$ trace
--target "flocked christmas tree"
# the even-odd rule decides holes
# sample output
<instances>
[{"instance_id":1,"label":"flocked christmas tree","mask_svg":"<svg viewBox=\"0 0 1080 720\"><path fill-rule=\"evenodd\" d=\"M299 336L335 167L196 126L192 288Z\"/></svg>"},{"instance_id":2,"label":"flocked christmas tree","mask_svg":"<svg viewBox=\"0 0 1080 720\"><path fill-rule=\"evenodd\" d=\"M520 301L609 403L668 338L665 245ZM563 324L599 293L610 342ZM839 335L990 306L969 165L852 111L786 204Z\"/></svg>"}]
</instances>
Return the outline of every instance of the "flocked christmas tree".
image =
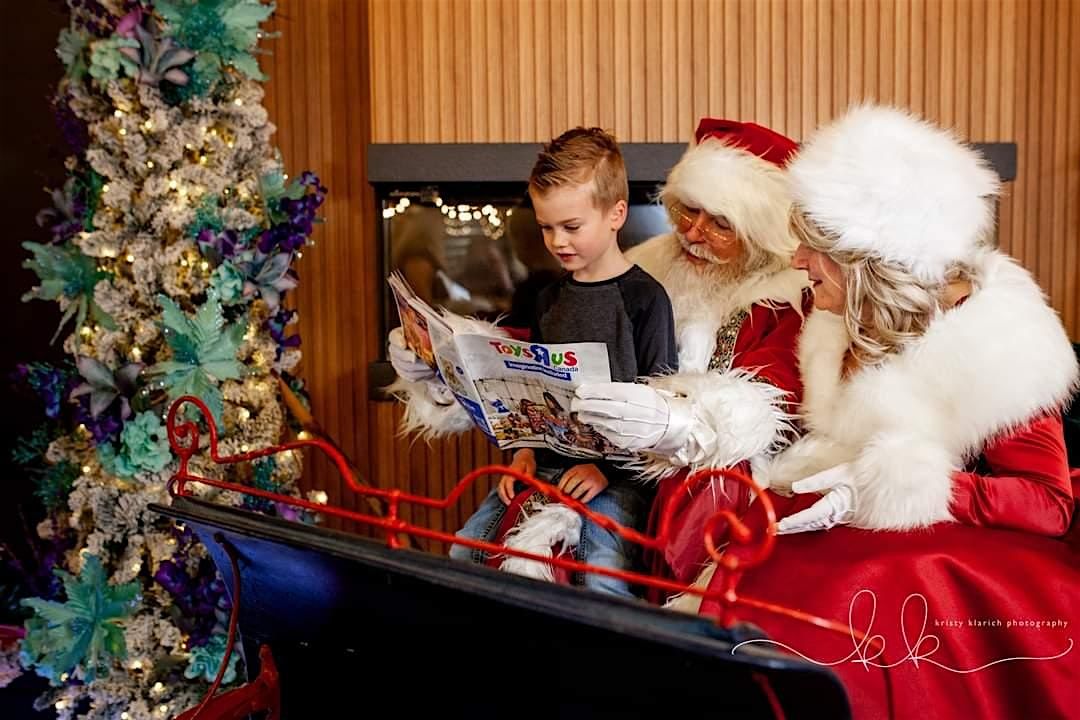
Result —
<instances>
[{"instance_id":1,"label":"flocked christmas tree","mask_svg":"<svg viewBox=\"0 0 1080 720\"><path fill-rule=\"evenodd\" d=\"M290 375L299 360L298 336L286 333L296 314L282 306L282 296L298 282L291 265L309 239L325 190L310 172L290 181L272 145L256 52L273 5L254 0L68 0L72 23L61 32L57 52L66 69L54 102L70 151L67 182L51 193L53 205L38 216L52 237L41 243L24 243L40 282L25 298L56 301L63 315L57 333L72 361L63 367L35 364L20 367L21 379L44 399L48 423L20 442L15 457L36 480L38 496L51 513L37 531L52 547L57 576L23 605L33 611L19 657L23 666L49 678L54 688L42 699L63 717L163 718L195 705L220 665L229 600L204 550L191 535L147 509L150 503L169 503L166 482L175 468L163 421L171 400L188 393L204 399L221 430L220 453L231 454L278 443L289 429L279 383L299 385ZM248 466L215 467L205 456L193 465L194 472L294 494L301 469L299 454L289 453ZM307 521L284 507L261 502L252 509ZM237 504L249 502L226 492L216 501ZM235 678L235 657L226 680Z\"/></svg>"}]
</instances>

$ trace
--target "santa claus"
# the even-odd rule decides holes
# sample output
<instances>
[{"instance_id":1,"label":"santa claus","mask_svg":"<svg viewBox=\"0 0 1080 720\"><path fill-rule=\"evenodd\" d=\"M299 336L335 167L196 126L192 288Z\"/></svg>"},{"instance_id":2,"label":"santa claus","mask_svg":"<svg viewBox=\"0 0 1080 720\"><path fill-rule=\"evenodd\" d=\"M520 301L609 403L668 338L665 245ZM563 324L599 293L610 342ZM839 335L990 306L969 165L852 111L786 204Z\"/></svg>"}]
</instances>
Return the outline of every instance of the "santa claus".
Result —
<instances>
[{"instance_id":1,"label":"santa claus","mask_svg":"<svg viewBox=\"0 0 1080 720\"><path fill-rule=\"evenodd\" d=\"M580 388L572 409L619 447L641 452L644 476L663 479L653 509L654 523L662 512L670 513L669 541L662 557L652 558L651 571L691 583L707 558L701 535L703 524L722 505L742 513L751 499L742 485L715 486L711 480L683 488L684 473L709 468L760 467L790 440L801 391L795 348L809 299L807 275L791 268L791 258L798 244L789 222L792 205L783 167L798 147L794 141L758 124L703 118L691 145L670 173L659 195L672 220L673 232L649 240L626 254L663 284L673 303L679 352L679 373L630 383L589 384Z\"/></svg>"}]
</instances>

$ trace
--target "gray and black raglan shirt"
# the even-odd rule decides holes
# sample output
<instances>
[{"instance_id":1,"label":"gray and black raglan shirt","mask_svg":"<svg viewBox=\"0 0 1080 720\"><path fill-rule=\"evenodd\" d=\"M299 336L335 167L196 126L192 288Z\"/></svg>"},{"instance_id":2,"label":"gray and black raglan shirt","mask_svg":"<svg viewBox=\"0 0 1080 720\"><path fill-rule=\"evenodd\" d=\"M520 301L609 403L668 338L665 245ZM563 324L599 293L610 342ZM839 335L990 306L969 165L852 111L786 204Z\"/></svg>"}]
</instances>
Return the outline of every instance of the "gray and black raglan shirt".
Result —
<instances>
[{"instance_id":1,"label":"gray and black raglan shirt","mask_svg":"<svg viewBox=\"0 0 1080 720\"><path fill-rule=\"evenodd\" d=\"M636 264L618 277L596 282L579 282L568 275L543 289L538 296L531 336L534 341L546 343L604 342L607 346L612 381L631 382L639 377L672 372L679 369L672 306L662 285ZM571 465L579 462L547 452L539 452L537 458L541 464Z\"/></svg>"}]
</instances>

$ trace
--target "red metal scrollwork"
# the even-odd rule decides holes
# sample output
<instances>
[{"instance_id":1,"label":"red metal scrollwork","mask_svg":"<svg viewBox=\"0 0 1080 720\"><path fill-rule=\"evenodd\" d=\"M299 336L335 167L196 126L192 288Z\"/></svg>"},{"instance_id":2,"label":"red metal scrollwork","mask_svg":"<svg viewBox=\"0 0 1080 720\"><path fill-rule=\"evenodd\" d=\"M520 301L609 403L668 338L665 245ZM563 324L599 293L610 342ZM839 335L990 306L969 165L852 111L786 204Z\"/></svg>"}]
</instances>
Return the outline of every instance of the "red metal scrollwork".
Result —
<instances>
[{"instance_id":1,"label":"red metal scrollwork","mask_svg":"<svg viewBox=\"0 0 1080 720\"><path fill-rule=\"evenodd\" d=\"M685 593L718 600L723 609L718 622L729 627L735 620L734 610L739 604L783 615L849 636L854 632L850 626L762 600L741 596L735 591L739 579L744 571L765 561L774 548L775 536L767 531L755 539L743 520L729 510L722 510L710 518L704 527L704 543L722 575L715 589L700 588L641 573L593 566L567 557L546 557L483 541L458 538L452 534L408 523L399 516L402 503L443 511L457 503L474 482L485 475L509 475L628 540L648 549L661 550L667 545L671 518L670 510L661 517L658 533L654 537L622 526L607 517L598 514L553 485L504 466L495 465L478 468L464 476L445 498L440 499L362 485L356 480L340 450L320 438L303 439L235 455L221 456L218 451L218 432L212 416L204 403L196 397L184 396L173 402L167 417L168 439L181 464L169 487L173 495L189 495L187 483L199 483L353 521L382 530L390 547L401 548L400 534L461 545L489 552L526 558L574 572L593 572L674 593ZM384 517L348 510L225 481L197 476L190 472L190 460L200 449L199 423L181 418L181 410L186 403L198 409L208 425L210 459L217 464L241 463L295 449L315 447L329 455L352 491L384 501L388 510ZM775 512L767 494L744 473L727 469L710 469L685 478L683 488L703 477L732 480L747 486L767 517L769 528L775 523ZM715 528L722 522L728 526L728 542L753 548L753 554L722 552L715 544Z\"/></svg>"}]
</instances>

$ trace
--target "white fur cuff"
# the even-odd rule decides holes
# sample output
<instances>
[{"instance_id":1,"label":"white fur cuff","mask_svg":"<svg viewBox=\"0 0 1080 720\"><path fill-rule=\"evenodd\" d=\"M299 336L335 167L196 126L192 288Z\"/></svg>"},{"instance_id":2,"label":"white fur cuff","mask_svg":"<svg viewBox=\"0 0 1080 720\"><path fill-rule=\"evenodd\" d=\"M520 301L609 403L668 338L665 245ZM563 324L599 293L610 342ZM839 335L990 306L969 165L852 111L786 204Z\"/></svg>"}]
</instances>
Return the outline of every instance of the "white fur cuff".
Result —
<instances>
[{"instance_id":1,"label":"white fur cuff","mask_svg":"<svg viewBox=\"0 0 1080 720\"><path fill-rule=\"evenodd\" d=\"M434 383L440 385L437 381L412 382L399 378L386 389L404 403L405 410L401 422L400 431L403 435L415 433L426 440L466 432L473 427L473 422L465 409L450 396L451 402L446 404L440 391L432 391L428 384Z\"/></svg>"},{"instance_id":2,"label":"white fur cuff","mask_svg":"<svg viewBox=\"0 0 1080 720\"><path fill-rule=\"evenodd\" d=\"M697 469L731 467L745 460L777 451L786 441L786 434L791 430L792 416L787 412L786 392L768 383L755 381L753 373L742 369L725 372L685 373L647 379L652 387L687 398L692 414L682 446L670 453L649 454L641 467L644 476L650 478L664 477L682 466Z\"/></svg>"},{"instance_id":3,"label":"white fur cuff","mask_svg":"<svg viewBox=\"0 0 1080 720\"><path fill-rule=\"evenodd\" d=\"M872 439L855 460L856 497L854 523L858 527L880 530L906 530L928 526L953 519L949 507L951 498L953 465L949 452L939 444L917 437L896 434L885 437L880 435Z\"/></svg>"}]
</instances>

